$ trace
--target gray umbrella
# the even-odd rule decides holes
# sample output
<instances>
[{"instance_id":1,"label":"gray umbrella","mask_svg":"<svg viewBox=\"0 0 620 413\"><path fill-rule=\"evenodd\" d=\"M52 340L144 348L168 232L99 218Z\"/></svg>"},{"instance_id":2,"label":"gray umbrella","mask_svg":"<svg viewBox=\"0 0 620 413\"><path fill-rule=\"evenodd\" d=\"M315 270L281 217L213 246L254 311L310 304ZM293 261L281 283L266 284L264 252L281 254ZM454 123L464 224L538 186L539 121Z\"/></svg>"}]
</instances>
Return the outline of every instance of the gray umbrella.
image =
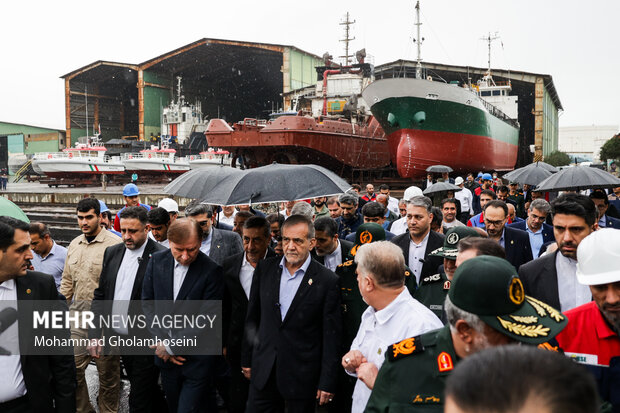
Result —
<instances>
[{"instance_id":1,"label":"gray umbrella","mask_svg":"<svg viewBox=\"0 0 620 413\"><path fill-rule=\"evenodd\" d=\"M222 180L239 175L243 175L244 171L226 166L220 165L206 168L200 168L186 172L171 182L164 188L164 192L173 195L190 198L201 199L212 193L214 189Z\"/></svg>"},{"instance_id":2,"label":"gray umbrella","mask_svg":"<svg viewBox=\"0 0 620 413\"><path fill-rule=\"evenodd\" d=\"M433 184L426 188L423 192L424 195L428 195L437 193L441 192L452 191L461 191L462 189L460 187L450 183L446 182L438 182L434 184Z\"/></svg>"},{"instance_id":3,"label":"gray umbrella","mask_svg":"<svg viewBox=\"0 0 620 413\"><path fill-rule=\"evenodd\" d=\"M245 170L225 177L207 193L198 198L206 203L220 205L237 205L255 203L280 202L335 195L343 193L350 188L349 184L334 173L322 167L316 165L280 164L275 163L262 167Z\"/></svg>"},{"instance_id":4,"label":"gray umbrella","mask_svg":"<svg viewBox=\"0 0 620 413\"><path fill-rule=\"evenodd\" d=\"M521 168L516 169L503 175L503 178L508 180L512 182L516 182L520 184L538 185L541 182L553 174L553 173L538 163L534 163Z\"/></svg>"},{"instance_id":5,"label":"gray umbrella","mask_svg":"<svg viewBox=\"0 0 620 413\"><path fill-rule=\"evenodd\" d=\"M566 168L544 180L538 185L537 190L544 191L579 190L603 188L612 188L620 186L620 179L605 171L595 168L584 166L574 166Z\"/></svg>"},{"instance_id":6,"label":"gray umbrella","mask_svg":"<svg viewBox=\"0 0 620 413\"><path fill-rule=\"evenodd\" d=\"M547 163L540 161L539 162L535 162L527 166L531 167L534 166L541 167L553 173L557 172L560 170L555 167Z\"/></svg>"},{"instance_id":7,"label":"gray umbrella","mask_svg":"<svg viewBox=\"0 0 620 413\"><path fill-rule=\"evenodd\" d=\"M433 166L429 166L426 170L427 172L436 173L449 173L454 171L451 167L443 165L431 165Z\"/></svg>"}]
</instances>

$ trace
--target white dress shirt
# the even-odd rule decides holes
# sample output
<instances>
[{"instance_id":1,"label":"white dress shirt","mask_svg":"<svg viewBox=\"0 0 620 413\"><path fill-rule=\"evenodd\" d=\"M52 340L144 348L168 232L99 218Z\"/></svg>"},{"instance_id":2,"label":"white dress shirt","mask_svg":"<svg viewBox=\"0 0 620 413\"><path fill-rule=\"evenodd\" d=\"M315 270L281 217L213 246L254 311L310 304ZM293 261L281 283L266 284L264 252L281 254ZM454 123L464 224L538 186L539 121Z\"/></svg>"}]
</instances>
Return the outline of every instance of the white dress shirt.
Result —
<instances>
[{"instance_id":1,"label":"white dress shirt","mask_svg":"<svg viewBox=\"0 0 620 413\"><path fill-rule=\"evenodd\" d=\"M177 301L176 300L189 268L189 266L182 265L175 261L174 271L173 276L173 300Z\"/></svg>"},{"instance_id":2,"label":"white dress shirt","mask_svg":"<svg viewBox=\"0 0 620 413\"><path fill-rule=\"evenodd\" d=\"M455 192L455 198L459 200L461 204L461 211L466 212L473 213L473 206L472 204L473 196L470 190L464 187L463 186L462 190Z\"/></svg>"},{"instance_id":3,"label":"white dress shirt","mask_svg":"<svg viewBox=\"0 0 620 413\"><path fill-rule=\"evenodd\" d=\"M421 242L417 245L410 237L410 245L409 250L408 265L411 270L415 276L418 286L420 283L421 271L422 271L428 239L430 234L430 230L429 232Z\"/></svg>"},{"instance_id":4,"label":"white dress shirt","mask_svg":"<svg viewBox=\"0 0 620 413\"><path fill-rule=\"evenodd\" d=\"M558 291L560 304L562 313L566 311L584 304L592 300L591 292L588 286L579 283L576 276L576 269L577 261L573 259L565 257L559 251L556 256L556 266L558 282Z\"/></svg>"},{"instance_id":5,"label":"white dress shirt","mask_svg":"<svg viewBox=\"0 0 620 413\"><path fill-rule=\"evenodd\" d=\"M170 248L169 244L169 240L168 239L164 239L166 240L160 242L156 240L152 234L153 233L149 231L148 233L148 237L159 244L167 248Z\"/></svg>"},{"instance_id":6,"label":"white dress shirt","mask_svg":"<svg viewBox=\"0 0 620 413\"><path fill-rule=\"evenodd\" d=\"M213 229L212 227L206 239L204 239L201 243L200 249L205 255L209 256L211 245L213 234Z\"/></svg>"},{"instance_id":7,"label":"white dress shirt","mask_svg":"<svg viewBox=\"0 0 620 413\"><path fill-rule=\"evenodd\" d=\"M332 271L335 271L336 267L342 263L342 254L341 245L339 240L337 240L337 247L333 252L329 254L324 256L324 263L325 267L326 267Z\"/></svg>"},{"instance_id":8,"label":"white dress shirt","mask_svg":"<svg viewBox=\"0 0 620 413\"><path fill-rule=\"evenodd\" d=\"M0 356L0 374L3 383L0 387L0 403L2 403L24 396L27 392L23 376L19 352L18 325L17 319L13 324L8 327L2 334L2 347L11 352L13 355ZM17 297L16 284L14 279L10 279L0 284L0 310L10 307L17 308Z\"/></svg>"},{"instance_id":9,"label":"white dress shirt","mask_svg":"<svg viewBox=\"0 0 620 413\"><path fill-rule=\"evenodd\" d=\"M389 230L391 232L396 236L402 234L406 233L408 230L407 224L406 217L401 217L393 222Z\"/></svg>"},{"instance_id":10,"label":"white dress shirt","mask_svg":"<svg viewBox=\"0 0 620 413\"><path fill-rule=\"evenodd\" d=\"M388 199L388 204L387 209L393 212L397 215L395 216L399 216L400 213L399 208L399 203L398 199L395 198L390 196Z\"/></svg>"},{"instance_id":11,"label":"white dress shirt","mask_svg":"<svg viewBox=\"0 0 620 413\"><path fill-rule=\"evenodd\" d=\"M244 291L247 298L249 299L253 277L255 269L250 263L247 259L247 255L244 254L243 262L240 270L239 277L241 285Z\"/></svg>"},{"instance_id":12,"label":"white dress shirt","mask_svg":"<svg viewBox=\"0 0 620 413\"><path fill-rule=\"evenodd\" d=\"M369 362L375 364L379 370L385 358L385 352L388 346L407 338L417 336L429 331L443 327L441 321L425 306L412 297L406 287L388 306L379 311L369 306L362 315L360 327L356 336L351 345L351 350L359 350ZM371 391L362 380L357 380L353 394L352 413L363 412L370 396Z\"/></svg>"},{"instance_id":13,"label":"white dress shirt","mask_svg":"<svg viewBox=\"0 0 620 413\"><path fill-rule=\"evenodd\" d=\"M226 224L232 226L230 227L234 226L234 215L235 217L237 211L235 210L231 215L230 217L226 217L226 216L222 211L218 216L218 222L221 223Z\"/></svg>"},{"instance_id":14,"label":"white dress shirt","mask_svg":"<svg viewBox=\"0 0 620 413\"><path fill-rule=\"evenodd\" d=\"M142 246L137 249L131 250L126 248L117 275L113 299L112 314L120 316L123 321L128 315L129 304L137 273L146 245L148 241L145 241ZM128 329L126 323L121 326L115 326L114 330L120 334L128 335Z\"/></svg>"}]
</instances>

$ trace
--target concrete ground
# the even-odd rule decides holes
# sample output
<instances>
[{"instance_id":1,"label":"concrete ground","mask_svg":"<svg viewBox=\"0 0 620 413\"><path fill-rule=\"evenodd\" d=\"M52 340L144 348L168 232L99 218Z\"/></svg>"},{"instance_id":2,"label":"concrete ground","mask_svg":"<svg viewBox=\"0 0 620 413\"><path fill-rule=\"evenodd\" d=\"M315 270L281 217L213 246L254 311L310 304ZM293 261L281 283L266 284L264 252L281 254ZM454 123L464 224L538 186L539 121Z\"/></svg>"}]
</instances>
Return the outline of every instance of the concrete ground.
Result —
<instances>
[{"instance_id":1,"label":"concrete ground","mask_svg":"<svg viewBox=\"0 0 620 413\"><path fill-rule=\"evenodd\" d=\"M97 403L97 399L99 388L99 383L97 370L95 364L90 364L87 368L85 374L90 396L91 403L97 413L100 412ZM129 413L129 408L128 401L130 385L128 380L121 380L121 389L118 413Z\"/></svg>"}]
</instances>

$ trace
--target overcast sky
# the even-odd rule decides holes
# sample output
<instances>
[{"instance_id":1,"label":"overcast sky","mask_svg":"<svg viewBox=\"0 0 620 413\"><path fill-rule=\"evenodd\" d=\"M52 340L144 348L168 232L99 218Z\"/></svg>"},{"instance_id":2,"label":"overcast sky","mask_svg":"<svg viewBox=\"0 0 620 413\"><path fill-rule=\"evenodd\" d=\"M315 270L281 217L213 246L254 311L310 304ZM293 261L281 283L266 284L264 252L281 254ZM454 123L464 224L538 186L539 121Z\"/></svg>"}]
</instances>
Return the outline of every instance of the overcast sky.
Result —
<instances>
[{"instance_id":1,"label":"overcast sky","mask_svg":"<svg viewBox=\"0 0 620 413\"><path fill-rule=\"evenodd\" d=\"M369 1L365 0L259 1L234 0L172 1L149 0L65 1L1 1L2 39L0 43L0 121L31 124L64 129L64 83L60 76L98 60L132 63L139 63L205 37L292 45L318 55L328 51L335 56L343 55L343 27L339 25L347 11L356 22L352 29L352 51L364 48L377 65L400 59L415 59L416 52L413 45L415 0ZM485 67L487 63L486 44L479 39L489 32L499 32L502 42L493 44L492 67L552 75L564 110L560 117L560 126L597 125L620 125L620 31L617 26L620 15L620 1L612 0L575 1L539 0L482 1L476 0L422 0L423 59L431 62Z\"/></svg>"}]
</instances>

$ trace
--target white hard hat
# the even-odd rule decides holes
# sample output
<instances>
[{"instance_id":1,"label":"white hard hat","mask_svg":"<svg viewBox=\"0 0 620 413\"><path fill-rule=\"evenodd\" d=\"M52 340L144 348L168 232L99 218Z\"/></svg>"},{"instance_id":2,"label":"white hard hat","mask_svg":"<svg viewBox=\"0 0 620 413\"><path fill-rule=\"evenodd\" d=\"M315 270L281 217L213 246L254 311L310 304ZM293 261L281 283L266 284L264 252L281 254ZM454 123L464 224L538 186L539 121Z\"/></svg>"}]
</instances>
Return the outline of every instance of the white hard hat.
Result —
<instances>
[{"instance_id":1,"label":"white hard hat","mask_svg":"<svg viewBox=\"0 0 620 413\"><path fill-rule=\"evenodd\" d=\"M164 209L168 212L174 212L178 213L179 211L178 203L172 199L170 198L165 198L158 202L158 207L160 207Z\"/></svg>"},{"instance_id":2,"label":"white hard hat","mask_svg":"<svg viewBox=\"0 0 620 413\"><path fill-rule=\"evenodd\" d=\"M423 194L422 190L419 187L415 186L409 186L405 191L403 197L403 199L408 200L415 196L422 196Z\"/></svg>"},{"instance_id":3,"label":"white hard hat","mask_svg":"<svg viewBox=\"0 0 620 413\"><path fill-rule=\"evenodd\" d=\"M581 241L577 249L577 269L576 273L578 281L582 284L587 285L598 285L612 283L620 281L620 230L609 228L603 228L589 235Z\"/></svg>"},{"instance_id":4,"label":"white hard hat","mask_svg":"<svg viewBox=\"0 0 620 413\"><path fill-rule=\"evenodd\" d=\"M461 185L464 181L464 179L460 176L455 179L455 185Z\"/></svg>"}]
</instances>

